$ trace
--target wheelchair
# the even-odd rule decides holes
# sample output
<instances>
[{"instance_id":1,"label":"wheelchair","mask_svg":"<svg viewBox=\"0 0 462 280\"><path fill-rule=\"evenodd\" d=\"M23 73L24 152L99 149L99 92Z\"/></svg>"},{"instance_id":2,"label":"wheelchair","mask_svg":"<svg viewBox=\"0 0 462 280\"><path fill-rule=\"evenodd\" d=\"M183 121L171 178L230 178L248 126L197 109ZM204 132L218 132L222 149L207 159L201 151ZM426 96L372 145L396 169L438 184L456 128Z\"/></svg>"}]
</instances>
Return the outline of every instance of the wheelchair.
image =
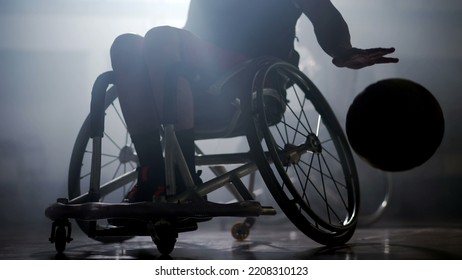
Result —
<instances>
[{"instance_id":1,"label":"wheelchair","mask_svg":"<svg viewBox=\"0 0 462 280\"><path fill-rule=\"evenodd\" d=\"M304 234L318 243L329 246L339 245L348 242L354 233L358 222L359 196L359 182L354 159L345 135L331 107L317 88L297 67L275 58L265 57L245 62L238 66L210 87L210 91L218 96L225 86L246 69L255 69L252 88L243 100L236 99L228 106L233 106L233 116L227 124L211 128L196 127L196 141L243 137L249 146L241 152L208 153L196 146L196 167L209 169L213 176L198 185L194 183L176 138L174 124L163 124L162 141L164 148L167 188L166 196L151 202L128 203L123 200L128 190L134 185L137 178L137 157L121 114L117 99L117 85L114 85L113 73L109 71L99 75L93 86L90 113L82 125L74 145L69 166L68 185L68 198L60 198L46 209L45 214L52 222L50 242L54 243L57 252L62 254L72 238L71 220L75 220L79 228L90 238L103 242L122 242L136 236L150 236L161 254L170 254L174 249L179 233L197 230L199 223L208 221L216 217L240 217L245 220L233 226L231 232L234 239L243 240L248 236L256 218L263 219L268 215L280 215L273 206L263 206L255 198L253 180L245 181L244 177L254 176L258 172L277 206L294 226ZM236 201L228 203L214 202L204 198L213 192L223 188L229 189ZM179 174L188 188L181 192L177 192L175 186ZM116 226L108 222L111 218L127 221L126 225ZM275 87L267 87L275 77L281 82Z\"/></svg>"}]
</instances>

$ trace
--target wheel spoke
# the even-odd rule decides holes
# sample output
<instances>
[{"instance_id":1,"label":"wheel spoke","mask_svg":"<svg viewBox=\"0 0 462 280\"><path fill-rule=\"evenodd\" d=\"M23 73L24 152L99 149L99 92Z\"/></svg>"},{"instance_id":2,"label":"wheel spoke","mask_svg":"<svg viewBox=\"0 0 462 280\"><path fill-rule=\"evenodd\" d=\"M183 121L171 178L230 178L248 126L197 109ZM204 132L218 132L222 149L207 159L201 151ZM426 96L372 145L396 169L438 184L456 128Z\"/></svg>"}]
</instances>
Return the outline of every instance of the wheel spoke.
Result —
<instances>
[{"instance_id":1,"label":"wheel spoke","mask_svg":"<svg viewBox=\"0 0 462 280\"><path fill-rule=\"evenodd\" d=\"M316 131L315 135L319 137L319 133L321 122L321 115L319 115L317 121Z\"/></svg>"},{"instance_id":2,"label":"wheel spoke","mask_svg":"<svg viewBox=\"0 0 462 280\"><path fill-rule=\"evenodd\" d=\"M312 132L312 130L309 121L308 116L307 118L305 110L305 106L307 99L304 94L303 97L303 101L300 101L300 97L297 90L294 85L293 89L299 105L301 106L300 113L300 117L297 119L300 120L301 118L302 113L304 117L307 124L309 128L309 130L305 128L307 131ZM301 123L303 122L298 122Z\"/></svg>"},{"instance_id":3,"label":"wheel spoke","mask_svg":"<svg viewBox=\"0 0 462 280\"><path fill-rule=\"evenodd\" d=\"M347 207L347 203L346 203L344 198L340 191L340 190L335 180L332 180L332 181L339 196L340 197L343 204L346 209ZM328 171L330 179L331 178L333 178L333 175L330 168L329 167L323 155L320 155L320 159L321 157L323 161L325 166Z\"/></svg>"},{"instance_id":4,"label":"wheel spoke","mask_svg":"<svg viewBox=\"0 0 462 280\"><path fill-rule=\"evenodd\" d=\"M307 119L306 122L306 123L308 127L305 126L303 122L300 122L300 123L305 130L311 132L312 130L309 122L308 121ZM289 110L296 119L299 120L297 113L288 105L290 104L287 104L287 108L289 108ZM304 111L302 107L301 110L302 111Z\"/></svg>"},{"instance_id":5,"label":"wheel spoke","mask_svg":"<svg viewBox=\"0 0 462 280\"><path fill-rule=\"evenodd\" d=\"M117 107L115 105L113 101L111 104L111 105L113 109L118 117L118 118L122 124L125 129L126 130L128 131L125 121L122 115L119 111Z\"/></svg>"},{"instance_id":6,"label":"wheel spoke","mask_svg":"<svg viewBox=\"0 0 462 280\"><path fill-rule=\"evenodd\" d=\"M113 158L118 158L118 155L114 155L106 153L102 153L101 156L103 156Z\"/></svg>"},{"instance_id":7,"label":"wheel spoke","mask_svg":"<svg viewBox=\"0 0 462 280\"><path fill-rule=\"evenodd\" d=\"M323 175L321 162L320 159L320 155L318 154L317 156L319 167L321 171L321 181L323 193L324 197L323 195L324 202L325 200L326 211L328 218L329 223L331 223L331 220L329 208L330 206L328 202L327 201L327 193Z\"/></svg>"},{"instance_id":8,"label":"wheel spoke","mask_svg":"<svg viewBox=\"0 0 462 280\"><path fill-rule=\"evenodd\" d=\"M102 169L108 166L117 161L118 161L118 158L114 159L102 165L101 164L101 169Z\"/></svg>"},{"instance_id":9,"label":"wheel spoke","mask_svg":"<svg viewBox=\"0 0 462 280\"><path fill-rule=\"evenodd\" d=\"M334 215L339 222L341 222L340 216L339 216L329 203L328 199L327 198L326 188L324 180L322 178L323 176L321 175L322 186L323 192L320 191L317 186L310 178L309 172L305 174L302 168L300 166L299 168L303 174L304 173L307 182L309 182L309 184L305 184L305 187L300 186L303 189L303 193L306 193L308 185L312 185L311 186L315 191L315 192L321 200L325 203L326 207L326 213L330 214L330 213L334 214ZM310 204L308 203L306 207L311 208ZM306 194L301 196L303 202L303 198L305 196L306 198ZM329 222L333 222L330 220L329 218ZM314 156L313 154L313 158L314 160ZM299 204L303 205L303 203ZM306 202L308 202L308 199L307 200Z\"/></svg>"},{"instance_id":10,"label":"wheel spoke","mask_svg":"<svg viewBox=\"0 0 462 280\"><path fill-rule=\"evenodd\" d=\"M104 133L104 134L111 143L113 143L114 146L120 150L122 149L115 141L115 139L114 141L110 135L109 137L109 134L105 132Z\"/></svg>"},{"instance_id":11,"label":"wheel spoke","mask_svg":"<svg viewBox=\"0 0 462 280\"><path fill-rule=\"evenodd\" d=\"M283 65L281 69L277 68L293 85L286 95L286 110L280 122L272 128L262 126L265 147L273 159L270 164L270 169L274 175L271 181L267 183L270 188L280 187L272 193L279 205L301 230L307 233L315 233L323 242L332 241L338 238L350 238L350 227L356 223L355 209L358 205L354 194L357 190L357 178L354 169L342 168L346 165L353 166L354 162L350 152L343 151L350 148L343 135L343 131L326 100L314 85L303 74L293 67L287 67ZM259 106L261 114L265 114L264 106ZM268 73L273 70L270 66ZM267 159L262 155L261 160ZM266 84L264 80L261 84Z\"/></svg>"},{"instance_id":12,"label":"wheel spoke","mask_svg":"<svg viewBox=\"0 0 462 280\"><path fill-rule=\"evenodd\" d=\"M336 184L341 186L346 189L347 186L343 183L337 180L332 176L324 174L323 174L321 169L313 167L312 164L310 164L302 160L300 162L306 165L311 169L315 170L316 171L321 175L319 176L324 176L331 180Z\"/></svg>"},{"instance_id":13,"label":"wheel spoke","mask_svg":"<svg viewBox=\"0 0 462 280\"><path fill-rule=\"evenodd\" d=\"M305 134L301 132L291 125L285 122L281 122L281 125L283 125L288 128L289 128L296 134L298 134L306 138L307 136L308 138L308 134ZM276 127L278 127L277 125Z\"/></svg>"},{"instance_id":14,"label":"wheel spoke","mask_svg":"<svg viewBox=\"0 0 462 280\"><path fill-rule=\"evenodd\" d=\"M112 177L112 179L116 178L119 171L122 165L122 163L119 163Z\"/></svg>"}]
</instances>

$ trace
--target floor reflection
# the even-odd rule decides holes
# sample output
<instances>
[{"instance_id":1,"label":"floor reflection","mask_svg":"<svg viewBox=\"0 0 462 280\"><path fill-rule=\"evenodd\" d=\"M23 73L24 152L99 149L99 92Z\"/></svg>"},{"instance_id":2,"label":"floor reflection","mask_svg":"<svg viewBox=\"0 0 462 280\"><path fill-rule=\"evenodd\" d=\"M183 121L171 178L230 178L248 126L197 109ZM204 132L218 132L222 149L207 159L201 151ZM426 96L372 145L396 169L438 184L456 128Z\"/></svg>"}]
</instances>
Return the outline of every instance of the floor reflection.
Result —
<instances>
[{"instance_id":1,"label":"floor reflection","mask_svg":"<svg viewBox=\"0 0 462 280\"><path fill-rule=\"evenodd\" d=\"M462 259L462 229L454 227L396 228L358 228L349 243L341 246L327 247L319 244L292 228L280 227L276 230L272 227L262 225L253 228L247 240L240 242L233 239L230 233L221 226L217 227L209 226L196 231L180 234L174 250L169 256L162 256L157 250L150 237L136 237L121 243L110 243L105 244L91 239L76 230L74 240L68 245L64 254L56 254L53 244L48 243L47 231L20 231L13 233L2 232L0 236L0 259L41 259L90 260L94 259L103 260L151 260L160 259L189 260L224 259L252 260L257 259L312 259L335 260L391 260L422 259L439 260Z\"/></svg>"}]
</instances>

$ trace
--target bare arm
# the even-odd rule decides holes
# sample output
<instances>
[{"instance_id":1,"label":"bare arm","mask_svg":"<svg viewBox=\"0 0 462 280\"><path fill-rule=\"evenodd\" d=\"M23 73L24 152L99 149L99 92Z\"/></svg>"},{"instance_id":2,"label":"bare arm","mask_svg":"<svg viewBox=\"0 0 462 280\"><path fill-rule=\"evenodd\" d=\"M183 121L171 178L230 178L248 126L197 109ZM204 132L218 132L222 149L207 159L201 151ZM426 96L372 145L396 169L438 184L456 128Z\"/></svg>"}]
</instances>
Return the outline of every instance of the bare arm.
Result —
<instances>
[{"instance_id":1,"label":"bare arm","mask_svg":"<svg viewBox=\"0 0 462 280\"><path fill-rule=\"evenodd\" d=\"M294 0L294 1L313 24L315 34L319 44L326 53L332 57L344 52L352 47L350 41L350 35L347 23L345 21L340 13L329 0Z\"/></svg>"},{"instance_id":2,"label":"bare arm","mask_svg":"<svg viewBox=\"0 0 462 280\"><path fill-rule=\"evenodd\" d=\"M351 44L351 39L348 26L340 12L335 7L330 0L293 0L294 2L310 20L312 22L317 40L322 49L333 58L332 62L339 67L345 67L354 69L358 69L378 63L395 63L399 60L395 58L383 57L386 55L394 52L394 48L383 48L363 49L353 48Z\"/></svg>"}]
</instances>

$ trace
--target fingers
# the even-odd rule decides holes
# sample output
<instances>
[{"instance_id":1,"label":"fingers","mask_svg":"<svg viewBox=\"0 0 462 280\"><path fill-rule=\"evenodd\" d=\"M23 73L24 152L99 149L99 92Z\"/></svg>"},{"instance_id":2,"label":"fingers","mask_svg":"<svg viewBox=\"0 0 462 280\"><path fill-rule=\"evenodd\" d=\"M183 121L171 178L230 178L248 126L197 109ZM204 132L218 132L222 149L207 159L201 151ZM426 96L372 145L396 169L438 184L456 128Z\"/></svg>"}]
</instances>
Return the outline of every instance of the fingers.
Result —
<instances>
[{"instance_id":1,"label":"fingers","mask_svg":"<svg viewBox=\"0 0 462 280\"><path fill-rule=\"evenodd\" d=\"M366 60L367 60L373 64L395 63L399 62L399 58L389 57L384 56L391 53L394 51L384 50L367 50L368 54L366 56Z\"/></svg>"},{"instance_id":2,"label":"fingers","mask_svg":"<svg viewBox=\"0 0 462 280\"><path fill-rule=\"evenodd\" d=\"M371 53L377 53L383 55L381 56L387 55L394 52L395 50L396 49L392 47L390 48L372 48L363 50L364 52Z\"/></svg>"},{"instance_id":3,"label":"fingers","mask_svg":"<svg viewBox=\"0 0 462 280\"><path fill-rule=\"evenodd\" d=\"M396 58L386 57L385 56L394 52L396 48L374 48L372 49L367 49L363 51L366 56L372 61L376 61L376 63L395 63L399 61L400 60Z\"/></svg>"},{"instance_id":4,"label":"fingers","mask_svg":"<svg viewBox=\"0 0 462 280\"><path fill-rule=\"evenodd\" d=\"M399 59L398 58L386 57L383 57L376 59L374 64L378 64L393 63L398 63L399 61Z\"/></svg>"},{"instance_id":5,"label":"fingers","mask_svg":"<svg viewBox=\"0 0 462 280\"><path fill-rule=\"evenodd\" d=\"M385 56L392 53L395 51L395 48L380 48L362 49L352 48L349 52L339 57L334 58L332 62L339 67L344 67L352 69L358 69L376 64L395 63L399 62L399 58L389 57Z\"/></svg>"}]
</instances>

